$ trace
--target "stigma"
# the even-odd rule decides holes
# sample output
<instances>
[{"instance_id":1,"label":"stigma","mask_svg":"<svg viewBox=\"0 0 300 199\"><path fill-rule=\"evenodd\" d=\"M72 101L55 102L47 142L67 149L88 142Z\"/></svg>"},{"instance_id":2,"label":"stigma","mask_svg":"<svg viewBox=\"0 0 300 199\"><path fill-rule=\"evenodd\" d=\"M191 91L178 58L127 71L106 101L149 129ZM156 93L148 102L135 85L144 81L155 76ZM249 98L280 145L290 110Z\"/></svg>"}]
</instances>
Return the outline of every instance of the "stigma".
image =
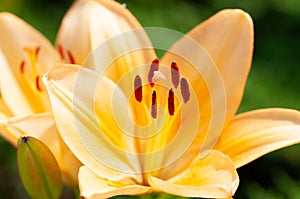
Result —
<instances>
[{"instance_id":1,"label":"stigma","mask_svg":"<svg viewBox=\"0 0 300 199\"><path fill-rule=\"evenodd\" d=\"M159 70L159 59L154 59L150 65L148 73L148 81L144 82L144 85L140 75L136 75L134 79L133 90L134 88L134 94L135 100L139 103L150 103L145 105L149 108L149 113L153 119L156 119L159 113L158 105L161 105L159 95L157 91L162 85L156 85L158 80L168 81L165 74ZM174 116L176 112L175 99L181 98L184 104L188 103L190 99L190 89L189 84L186 78L181 75L179 71L179 65L175 61L170 64L170 83L165 85L172 85L168 88L167 101L166 105L167 112L170 117ZM149 86L148 89L150 88L153 91L149 92L145 91L148 96L144 96L144 91L143 87ZM178 97L175 94L175 90L180 89L180 93ZM143 98L148 98L152 100L148 100ZM149 95L151 92L151 97Z\"/></svg>"}]
</instances>

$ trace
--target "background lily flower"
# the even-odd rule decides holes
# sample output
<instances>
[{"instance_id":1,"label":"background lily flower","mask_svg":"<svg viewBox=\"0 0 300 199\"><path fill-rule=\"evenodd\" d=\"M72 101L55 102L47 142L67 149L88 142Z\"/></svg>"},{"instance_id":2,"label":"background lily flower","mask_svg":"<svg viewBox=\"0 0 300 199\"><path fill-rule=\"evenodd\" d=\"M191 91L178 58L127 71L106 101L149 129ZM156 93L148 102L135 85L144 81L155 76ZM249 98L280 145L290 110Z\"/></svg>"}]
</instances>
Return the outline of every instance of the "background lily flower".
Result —
<instances>
[{"instance_id":1,"label":"background lily flower","mask_svg":"<svg viewBox=\"0 0 300 199\"><path fill-rule=\"evenodd\" d=\"M132 47L139 45L138 38L114 44L115 49L107 54L112 57L123 51L118 46L127 47L129 53L115 60L111 60L112 64L96 87L99 76L96 72L70 65L59 65L51 69L44 79L44 84L49 94L52 109L56 123L62 138L78 158L84 164L79 173L79 181L82 198L104 198L119 195L135 195L155 191L190 197L223 198L232 196L236 191L239 180L235 169L271 151L300 142L300 112L284 109L264 109L246 113L236 116L251 63L253 47L253 25L250 16L241 10L224 10L202 23L173 45L161 60L162 66L171 65L168 72L158 69L159 61L153 57L154 61L150 64L149 59L154 52L148 49L149 56L141 57L141 53L136 53ZM219 121L211 118L212 112L210 95L221 94L226 93L226 99L220 98L219 104L225 104L225 110L217 108L220 113L226 111L224 121L217 125L222 126L220 139L214 136L209 139L209 123ZM208 80L213 89L209 90L203 78L192 71L192 64L204 65L210 75ZM168 150L163 151L182 126L186 135ZM225 90L219 89L212 71L216 66L220 72ZM106 66L107 60L93 58L86 64ZM187 41L191 38L204 48L197 49ZM190 139L194 140L184 151L180 144ZM163 88L159 83L166 80L171 82L172 87ZM180 77L180 93L174 97L175 88L178 88L178 77ZM196 134L193 134L193 123L195 119L198 124ZM141 126L150 125L148 130L137 128L133 123ZM175 157L179 157L169 165L164 163ZM150 133L150 138L138 137ZM157 106L161 106L165 116L160 111ZM148 67L137 68L145 63ZM165 122L161 129L158 124ZM135 41L130 45L125 45L131 41ZM201 114L196 116L200 108ZM156 152L163 149L161 154ZM174 52L182 56L175 56Z\"/></svg>"},{"instance_id":2,"label":"background lily flower","mask_svg":"<svg viewBox=\"0 0 300 199\"><path fill-rule=\"evenodd\" d=\"M79 0L74 3L65 16L59 29L56 41L56 48L40 33L21 19L9 13L0 13L0 71L1 100L0 105L1 116L0 135L16 147L18 138L24 133L38 138L45 142L55 155L58 162L65 175L66 180L68 184L74 184L77 180L77 173L80 163L67 148L58 134L53 120L50 113L50 108L48 99L41 82L41 76L53 66L58 63L77 63L81 64L90 51L94 49L98 44L106 39L127 29L139 28L141 26L129 12L118 4L112 1ZM48 142L51 137L54 142ZM120 11L123 15L119 16Z\"/></svg>"}]
</instances>

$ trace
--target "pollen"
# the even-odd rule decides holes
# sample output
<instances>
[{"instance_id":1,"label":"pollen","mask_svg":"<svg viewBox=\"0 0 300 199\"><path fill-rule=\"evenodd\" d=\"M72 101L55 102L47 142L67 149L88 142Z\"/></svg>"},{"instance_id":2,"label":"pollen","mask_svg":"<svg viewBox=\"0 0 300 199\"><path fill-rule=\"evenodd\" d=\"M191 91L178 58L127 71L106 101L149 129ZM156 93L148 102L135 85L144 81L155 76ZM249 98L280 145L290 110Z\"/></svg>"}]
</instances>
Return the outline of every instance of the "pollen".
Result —
<instances>
[{"instance_id":1,"label":"pollen","mask_svg":"<svg viewBox=\"0 0 300 199\"><path fill-rule=\"evenodd\" d=\"M168 109L170 116L173 116L175 111L174 97L174 93L172 89L172 87L169 91L168 102Z\"/></svg>"},{"instance_id":2,"label":"pollen","mask_svg":"<svg viewBox=\"0 0 300 199\"><path fill-rule=\"evenodd\" d=\"M41 92L42 90L42 88L40 84L40 76L36 76L36 86L37 90Z\"/></svg>"},{"instance_id":3,"label":"pollen","mask_svg":"<svg viewBox=\"0 0 300 199\"><path fill-rule=\"evenodd\" d=\"M142 88L142 80L140 76L138 74L135 78L134 83L134 87L135 99L139 102L141 102L143 97Z\"/></svg>"},{"instance_id":4,"label":"pollen","mask_svg":"<svg viewBox=\"0 0 300 199\"><path fill-rule=\"evenodd\" d=\"M151 110L151 114L152 118L157 118L157 100L156 91L154 90L152 94L152 99Z\"/></svg>"},{"instance_id":5,"label":"pollen","mask_svg":"<svg viewBox=\"0 0 300 199\"><path fill-rule=\"evenodd\" d=\"M40 47L37 46L36 48L35 55L37 57L40 51Z\"/></svg>"},{"instance_id":6,"label":"pollen","mask_svg":"<svg viewBox=\"0 0 300 199\"><path fill-rule=\"evenodd\" d=\"M58 45L58 47L57 45L58 51L62 60L66 59L65 58L64 50L62 45Z\"/></svg>"},{"instance_id":7,"label":"pollen","mask_svg":"<svg viewBox=\"0 0 300 199\"><path fill-rule=\"evenodd\" d=\"M38 73L38 69L37 67L39 66L38 61L38 56L41 50L41 48L35 44L31 43L33 44L26 45L23 49L24 52L26 56L27 57L23 60L22 60L19 67L20 67L20 72L22 76L22 78L26 84L28 84L31 89L36 90L41 93L42 89L40 77ZM25 67L26 65L26 69ZM28 66L28 70L27 68Z\"/></svg>"},{"instance_id":8,"label":"pollen","mask_svg":"<svg viewBox=\"0 0 300 199\"><path fill-rule=\"evenodd\" d=\"M158 118L159 111L158 109L158 105L164 106L166 111L170 116L174 116L176 111L175 102L179 102L175 95L175 91L177 92L180 88L182 103L178 105L180 111L180 106L186 104L190 99L190 90L188 81L183 77L181 77L178 66L176 62L172 62L170 65L171 71L171 79L163 72L159 70L159 59L154 59L149 67L148 80L144 86L142 78L138 73L135 77L133 82L134 96L136 101L140 103L144 103L148 107L149 115L154 119ZM163 80L161 82L154 87L155 83L159 80Z\"/></svg>"},{"instance_id":9,"label":"pollen","mask_svg":"<svg viewBox=\"0 0 300 199\"><path fill-rule=\"evenodd\" d=\"M75 59L73 55L70 51L67 51L67 52L69 59L69 60L71 64L75 64L75 62L76 64Z\"/></svg>"},{"instance_id":10,"label":"pollen","mask_svg":"<svg viewBox=\"0 0 300 199\"><path fill-rule=\"evenodd\" d=\"M175 88L177 88L179 84L179 81L180 77L178 65L177 66L176 62L172 62L171 65L171 74L172 82Z\"/></svg>"},{"instance_id":11,"label":"pollen","mask_svg":"<svg viewBox=\"0 0 300 199\"><path fill-rule=\"evenodd\" d=\"M23 60L20 64L20 73L23 75L25 72L25 61Z\"/></svg>"},{"instance_id":12,"label":"pollen","mask_svg":"<svg viewBox=\"0 0 300 199\"><path fill-rule=\"evenodd\" d=\"M180 85L181 94L183 99L184 103L187 103L190 99L190 94L189 85L186 79L185 78L181 78Z\"/></svg>"}]
</instances>

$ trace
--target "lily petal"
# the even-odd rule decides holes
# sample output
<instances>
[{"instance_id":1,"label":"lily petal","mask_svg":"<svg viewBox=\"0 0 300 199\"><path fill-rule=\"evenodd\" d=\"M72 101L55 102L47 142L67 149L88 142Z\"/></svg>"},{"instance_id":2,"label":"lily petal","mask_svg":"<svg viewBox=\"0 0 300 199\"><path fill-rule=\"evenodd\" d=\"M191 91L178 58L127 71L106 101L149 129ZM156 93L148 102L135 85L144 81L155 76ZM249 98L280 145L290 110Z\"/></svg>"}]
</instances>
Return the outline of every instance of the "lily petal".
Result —
<instances>
[{"instance_id":1,"label":"lily petal","mask_svg":"<svg viewBox=\"0 0 300 199\"><path fill-rule=\"evenodd\" d=\"M194 40L206 50L216 64L224 82L226 93L226 109L227 119L231 119L235 114L241 101L247 77L250 69L252 57L254 38L254 32L252 19L248 14L241 10L237 9L227 9L219 12L190 31L187 36ZM186 49L190 49L188 45L184 41L179 40L171 49L182 49L182 51L186 51ZM172 55L166 54L163 59L170 60L171 62ZM195 53L190 51L189 51L189 53ZM202 94L202 91L198 92Z\"/></svg>"},{"instance_id":2,"label":"lily petal","mask_svg":"<svg viewBox=\"0 0 300 199\"><path fill-rule=\"evenodd\" d=\"M102 85L101 92L97 92L97 85L99 77L95 72L76 65L57 65L50 70L44 78L44 84L47 89L50 98L53 114L58 128L63 139L70 148L82 163L102 178L110 179L114 181L122 179L127 179L136 178L133 174L139 169L137 161L134 156L126 157L130 155L126 150L122 150L113 144L113 140L107 138L106 136L111 136L112 139L118 139L121 144L123 141L117 132L115 136L112 135L105 135L105 126L101 125L101 119L98 120L96 113L92 111L102 106L103 115L112 117L108 108L113 100L114 95L119 102L119 106L124 105L122 92L116 88L113 82L105 78L101 80ZM128 171L128 174L120 172L119 170ZM111 117L108 121L114 121ZM105 119L106 117L99 117ZM104 105L98 105L102 103Z\"/></svg>"},{"instance_id":3,"label":"lily petal","mask_svg":"<svg viewBox=\"0 0 300 199\"><path fill-rule=\"evenodd\" d=\"M56 63L60 61L59 55L49 41L40 33L21 19L9 13L0 13L0 48L1 52L0 57L0 68L1 72L0 77L1 94L3 99L11 109L11 110L15 115L32 113L45 111L44 107L47 102L45 95L42 99L37 99L37 96L32 94L32 91L26 86L22 72L23 68L30 71L32 70L30 60L24 49L24 48L33 46L37 49L37 61L36 72L41 75ZM35 78L32 82L35 88ZM44 105L42 100L44 100Z\"/></svg>"},{"instance_id":4,"label":"lily petal","mask_svg":"<svg viewBox=\"0 0 300 199\"><path fill-rule=\"evenodd\" d=\"M3 101L1 97L0 98L0 111L1 117L0 115L0 120L3 119L7 118L12 116L12 112L11 111L7 106L5 102Z\"/></svg>"},{"instance_id":5,"label":"lily petal","mask_svg":"<svg viewBox=\"0 0 300 199\"><path fill-rule=\"evenodd\" d=\"M124 32L134 29L141 29L142 27L135 17L125 8L117 2L109 0L78 0L73 5L64 18L57 37L56 44L64 57L71 53L74 58L74 62L78 64L82 64L88 54L97 48L100 44L113 37ZM127 48L127 50L133 50L125 45L131 45L129 41L124 40L118 43L118 48ZM110 47L110 51L116 48Z\"/></svg>"},{"instance_id":6,"label":"lily petal","mask_svg":"<svg viewBox=\"0 0 300 199\"><path fill-rule=\"evenodd\" d=\"M108 198L119 195L135 195L144 194L150 192L151 188L150 187L132 184L124 184L116 182L112 182L104 179L101 179L85 166L80 167L79 176L79 183L80 187L81 195L84 198L91 199Z\"/></svg>"},{"instance_id":7,"label":"lily petal","mask_svg":"<svg viewBox=\"0 0 300 199\"><path fill-rule=\"evenodd\" d=\"M0 123L0 133L2 137L3 137L16 147L18 138L24 135L29 135L38 139L47 145L54 155L63 173L64 181L69 185L73 186L76 184L78 171L81 164L69 150L60 137L58 133L51 113L45 113L41 114L29 115L24 116L14 117Z\"/></svg>"},{"instance_id":8,"label":"lily petal","mask_svg":"<svg viewBox=\"0 0 300 199\"><path fill-rule=\"evenodd\" d=\"M10 132L10 138L8 139L12 145L17 146L17 139L23 135L28 135L32 136L41 140L45 140L47 138L54 141L57 135L57 134L51 132L51 130L55 131L55 127L53 119L50 113L43 113L41 114L19 116L13 117L7 120L3 121L1 121L1 133L6 132ZM38 125L33 125L34 121L39 121ZM49 141L46 142L50 143Z\"/></svg>"},{"instance_id":9,"label":"lily petal","mask_svg":"<svg viewBox=\"0 0 300 199\"><path fill-rule=\"evenodd\" d=\"M238 186L239 182L238 175L230 158L224 155L218 151L211 151L207 156L194 162L188 169L178 176L173 179L167 180L165 181L155 177L150 177L149 182L151 186L155 191L159 191L181 196L190 197L217 198L226 198L232 196L235 192Z\"/></svg>"},{"instance_id":10,"label":"lily petal","mask_svg":"<svg viewBox=\"0 0 300 199\"><path fill-rule=\"evenodd\" d=\"M272 151L298 143L300 143L300 112L294 110L274 108L262 109L243 113L235 117L223 131L215 147L218 150L231 157L237 169L238 168Z\"/></svg>"},{"instance_id":11,"label":"lily petal","mask_svg":"<svg viewBox=\"0 0 300 199\"><path fill-rule=\"evenodd\" d=\"M190 148L181 159L177 161L178 163L168 169L174 172L174 168L182 169L185 166L181 163L188 159L192 159L195 154L211 149L215 144L219 136L223 129L224 124L232 118L237 109L241 99L247 75L250 67L253 47L253 25L249 15L240 10L225 10L218 13L192 30L185 36L175 43L165 55L162 59L163 64L169 64L173 61L177 63L182 75L189 81L191 88L197 95L200 113L200 121L198 134ZM195 111L194 106L190 106L190 112ZM166 175L171 174L167 169ZM189 104L184 104L184 106L189 106Z\"/></svg>"}]
</instances>

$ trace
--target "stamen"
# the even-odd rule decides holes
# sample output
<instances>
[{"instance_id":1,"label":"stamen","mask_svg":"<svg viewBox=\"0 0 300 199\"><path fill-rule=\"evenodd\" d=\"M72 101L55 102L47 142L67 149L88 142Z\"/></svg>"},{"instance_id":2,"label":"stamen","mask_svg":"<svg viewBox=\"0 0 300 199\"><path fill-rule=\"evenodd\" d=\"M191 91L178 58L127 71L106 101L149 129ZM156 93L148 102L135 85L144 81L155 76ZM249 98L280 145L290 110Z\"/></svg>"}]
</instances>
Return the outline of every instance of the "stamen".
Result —
<instances>
[{"instance_id":1,"label":"stamen","mask_svg":"<svg viewBox=\"0 0 300 199\"><path fill-rule=\"evenodd\" d=\"M157 102L156 95L156 91L154 90L152 94L152 101L151 110L151 114L152 118L157 118Z\"/></svg>"},{"instance_id":2,"label":"stamen","mask_svg":"<svg viewBox=\"0 0 300 199\"><path fill-rule=\"evenodd\" d=\"M75 64L75 60L71 52L69 51L67 51L68 56L71 64Z\"/></svg>"},{"instance_id":3,"label":"stamen","mask_svg":"<svg viewBox=\"0 0 300 199\"><path fill-rule=\"evenodd\" d=\"M23 75L25 72L25 61L22 61L20 64L20 73Z\"/></svg>"},{"instance_id":4,"label":"stamen","mask_svg":"<svg viewBox=\"0 0 300 199\"><path fill-rule=\"evenodd\" d=\"M159 67L159 61L160 60L156 59L154 61L153 59L151 66L150 65L150 70L148 74L148 82L149 82L151 87L155 86L154 85L154 81L153 83L152 79L154 75L154 72L157 71L158 71Z\"/></svg>"},{"instance_id":5,"label":"stamen","mask_svg":"<svg viewBox=\"0 0 300 199\"><path fill-rule=\"evenodd\" d=\"M35 56L37 57L40 51L40 47L38 45L35 50Z\"/></svg>"},{"instance_id":6,"label":"stamen","mask_svg":"<svg viewBox=\"0 0 300 199\"><path fill-rule=\"evenodd\" d=\"M40 50L40 47L34 44L31 44L26 46L22 49L26 52L29 59L29 62L31 66L32 76L33 81L36 78L37 74L37 64L36 66L37 60L37 56Z\"/></svg>"},{"instance_id":7,"label":"stamen","mask_svg":"<svg viewBox=\"0 0 300 199\"><path fill-rule=\"evenodd\" d=\"M42 91L42 87L40 85L40 77L38 76L36 76L36 86L37 90L41 92Z\"/></svg>"},{"instance_id":8,"label":"stamen","mask_svg":"<svg viewBox=\"0 0 300 199\"><path fill-rule=\"evenodd\" d=\"M186 79L185 78L181 78L180 85L181 93L184 103L187 103L188 102L190 98L190 94L189 85Z\"/></svg>"},{"instance_id":9,"label":"stamen","mask_svg":"<svg viewBox=\"0 0 300 199\"><path fill-rule=\"evenodd\" d=\"M171 72L172 82L175 88L177 88L179 84L179 77L180 79L179 69L176 63L174 62L172 62L171 65Z\"/></svg>"},{"instance_id":10,"label":"stamen","mask_svg":"<svg viewBox=\"0 0 300 199\"><path fill-rule=\"evenodd\" d=\"M64 50L62 45L58 45L58 51L62 60L66 59L65 58Z\"/></svg>"},{"instance_id":11,"label":"stamen","mask_svg":"<svg viewBox=\"0 0 300 199\"><path fill-rule=\"evenodd\" d=\"M174 93L172 89L172 87L169 91L168 102L168 109L170 116L173 116L175 111L174 97Z\"/></svg>"},{"instance_id":12,"label":"stamen","mask_svg":"<svg viewBox=\"0 0 300 199\"><path fill-rule=\"evenodd\" d=\"M135 99L139 102L143 101L142 100L143 95L142 92L142 78L141 80L140 76L137 75L135 78L134 83L134 87Z\"/></svg>"}]
</instances>

